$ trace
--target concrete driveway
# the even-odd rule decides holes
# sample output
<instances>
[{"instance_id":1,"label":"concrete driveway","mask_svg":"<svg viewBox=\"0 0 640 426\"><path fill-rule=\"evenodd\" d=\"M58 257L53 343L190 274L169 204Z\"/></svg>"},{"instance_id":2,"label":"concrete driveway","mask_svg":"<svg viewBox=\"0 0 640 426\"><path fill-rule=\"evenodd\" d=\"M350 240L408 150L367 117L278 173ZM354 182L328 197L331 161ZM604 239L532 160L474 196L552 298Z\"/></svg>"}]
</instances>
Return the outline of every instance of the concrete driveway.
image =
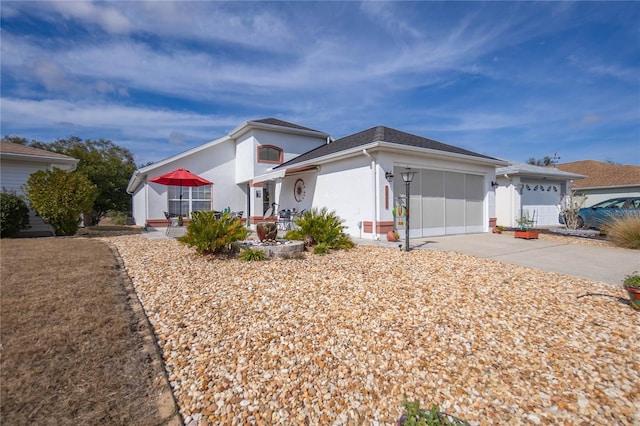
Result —
<instances>
[{"instance_id":1,"label":"concrete driveway","mask_svg":"<svg viewBox=\"0 0 640 426\"><path fill-rule=\"evenodd\" d=\"M542 239L526 240L514 238L512 234L487 234L476 234L426 238L411 240L411 248L447 251L452 251L553 272L565 274L621 286L624 276L640 270L640 251L610 247L575 244Z\"/></svg>"},{"instance_id":2,"label":"concrete driveway","mask_svg":"<svg viewBox=\"0 0 640 426\"><path fill-rule=\"evenodd\" d=\"M640 251L604 246L593 246L540 239L526 240L514 238L512 234L503 234L484 233L476 234L411 239L410 244L412 249L451 251L500 261L583 278L620 286L625 276L640 270ZM156 239L174 238L182 234L186 228L179 230L171 228L171 233L167 238L164 228L143 233L147 238ZM395 243L354 238L355 244L398 247L400 243Z\"/></svg>"}]
</instances>

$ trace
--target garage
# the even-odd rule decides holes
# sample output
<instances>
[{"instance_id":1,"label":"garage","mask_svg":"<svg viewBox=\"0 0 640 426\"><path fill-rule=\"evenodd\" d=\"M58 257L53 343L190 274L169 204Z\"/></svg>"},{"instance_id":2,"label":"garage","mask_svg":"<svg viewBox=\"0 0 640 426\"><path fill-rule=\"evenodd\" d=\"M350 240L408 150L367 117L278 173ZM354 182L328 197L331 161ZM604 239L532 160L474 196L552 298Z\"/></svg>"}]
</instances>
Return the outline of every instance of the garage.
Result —
<instances>
[{"instance_id":1,"label":"garage","mask_svg":"<svg viewBox=\"0 0 640 426\"><path fill-rule=\"evenodd\" d=\"M442 235L448 235L483 232L485 223L484 214L485 179L484 175L473 174L439 170L419 169L410 186L411 193L410 206L410 233L412 238ZM404 204L404 195L406 191L402 180L395 180L394 185L394 194L402 194L395 200L397 204ZM402 168L396 168L393 174L400 176ZM397 224L397 230L405 229L403 225Z\"/></svg>"},{"instance_id":2,"label":"garage","mask_svg":"<svg viewBox=\"0 0 640 426\"><path fill-rule=\"evenodd\" d=\"M524 181L522 184L522 211L521 216L534 219L534 225L558 224L559 205L561 200L561 184L557 182L541 181Z\"/></svg>"}]
</instances>

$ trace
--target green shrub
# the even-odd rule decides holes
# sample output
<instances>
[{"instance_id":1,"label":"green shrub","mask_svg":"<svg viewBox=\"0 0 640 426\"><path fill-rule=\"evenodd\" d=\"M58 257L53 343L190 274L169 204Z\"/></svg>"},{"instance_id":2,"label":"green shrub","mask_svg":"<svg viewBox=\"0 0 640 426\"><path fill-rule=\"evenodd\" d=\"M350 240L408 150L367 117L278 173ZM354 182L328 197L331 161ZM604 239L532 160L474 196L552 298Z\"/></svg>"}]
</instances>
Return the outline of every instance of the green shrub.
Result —
<instances>
[{"instance_id":1,"label":"green shrub","mask_svg":"<svg viewBox=\"0 0 640 426\"><path fill-rule=\"evenodd\" d=\"M434 404L430 410L422 409L418 401L411 402L407 400L406 393L404 399L405 414L403 416L402 426L441 426L466 425L467 423L458 419L451 418L440 412L439 407Z\"/></svg>"},{"instance_id":2,"label":"green shrub","mask_svg":"<svg viewBox=\"0 0 640 426\"><path fill-rule=\"evenodd\" d=\"M623 285L626 287L631 287L640 288L640 274L639 276L636 272L635 274L627 275L623 281Z\"/></svg>"},{"instance_id":3,"label":"green shrub","mask_svg":"<svg viewBox=\"0 0 640 426\"><path fill-rule=\"evenodd\" d=\"M127 216L128 216L126 212L114 211L109 211L106 216L111 219L113 225L118 225L123 226L127 224Z\"/></svg>"},{"instance_id":4,"label":"green shrub","mask_svg":"<svg viewBox=\"0 0 640 426\"><path fill-rule=\"evenodd\" d=\"M55 167L52 171L38 171L29 176L27 183L27 191L31 207L48 223L53 226L57 235L74 235L78 229L80 214L91 209L97 193L96 188L83 174L75 172L66 172Z\"/></svg>"},{"instance_id":5,"label":"green shrub","mask_svg":"<svg viewBox=\"0 0 640 426\"><path fill-rule=\"evenodd\" d=\"M313 247L313 253L319 255L324 255L329 253L330 252L330 248L327 243L319 243Z\"/></svg>"},{"instance_id":6,"label":"green shrub","mask_svg":"<svg viewBox=\"0 0 640 426\"><path fill-rule=\"evenodd\" d=\"M613 219L605 225L604 230L607 234L607 238L615 245L621 247L633 249L640 249L640 214L633 214L623 217Z\"/></svg>"},{"instance_id":7,"label":"green shrub","mask_svg":"<svg viewBox=\"0 0 640 426\"><path fill-rule=\"evenodd\" d=\"M240 254L240 259L244 261L262 261L266 259L266 256L264 251L259 249L254 249L248 248L250 249L243 249Z\"/></svg>"},{"instance_id":8,"label":"green shrub","mask_svg":"<svg viewBox=\"0 0 640 426\"><path fill-rule=\"evenodd\" d=\"M233 248L232 243L238 241L244 240L249 232L238 217L231 217L230 213L225 213L217 220L213 211L201 211L192 213L192 219L189 223L186 234L182 237L178 238L178 241L196 249L199 254L218 254L232 252Z\"/></svg>"},{"instance_id":9,"label":"green shrub","mask_svg":"<svg viewBox=\"0 0 640 426\"><path fill-rule=\"evenodd\" d=\"M18 233L22 229L26 229L29 225L28 208L24 200L15 194L3 192L0 195L0 237L11 237Z\"/></svg>"},{"instance_id":10,"label":"green shrub","mask_svg":"<svg viewBox=\"0 0 640 426\"><path fill-rule=\"evenodd\" d=\"M309 241L316 245L326 244L328 248L337 249L347 249L352 248L354 244L346 233L343 232L345 228L341 219L336 215L334 211L329 212L327 208L325 207L319 210L315 208L304 212L295 222L297 228L288 232L285 237L290 240L294 240Z\"/></svg>"}]
</instances>

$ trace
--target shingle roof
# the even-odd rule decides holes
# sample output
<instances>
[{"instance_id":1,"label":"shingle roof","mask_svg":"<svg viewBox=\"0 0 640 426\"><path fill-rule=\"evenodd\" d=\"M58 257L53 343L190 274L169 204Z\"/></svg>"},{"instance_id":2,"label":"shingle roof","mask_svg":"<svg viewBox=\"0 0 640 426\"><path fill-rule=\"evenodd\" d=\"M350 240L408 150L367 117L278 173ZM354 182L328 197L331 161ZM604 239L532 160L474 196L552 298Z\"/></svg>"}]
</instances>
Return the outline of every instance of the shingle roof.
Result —
<instances>
[{"instance_id":1,"label":"shingle roof","mask_svg":"<svg viewBox=\"0 0 640 426\"><path fill-rule=\"evenodd\" d=\"M506 160L510 162L509 166L496 168L496 175L500 176L505 175L541 176L548 177L552 177L569 180L574 179L581 179L585 177L584 175L569 172L550 167L543 167L521 162Z\"/></svg>"},{"instance_id":2,"label":"shingle roof","mask_svg":"<svg viewBox=\"0 0 640 426\"><path fill-rule=\"evenodd\" d=\"M426 138L383 126L377 126L336 140L307 152L277 167L285 167L345 151L372 143L381 142L440 151L471 156L484 159L497 160L496 158L491 157L464 149Z\"/></svg>"},{"instance_id":3,"label":"shingle roof","mask_svg":"<svg viewBox=\"0 0 640 426\"><path fill-rule=\"evenodd\" d=\"M74 160L74 158L69 156L49 151L31 147L26 146L14 143L5 141L0 141L0 152L4 154L13 154L27 156L31 156L41 158L45 157L50 158L58 158L62 160Z\"/></svg>"},{"instance_id":4,"label":"shingle roof","mask_svg":"<svg viewBox=\"0 0 640 426\"><path fill-rule=\"evenodd\" d=\"M591 160L585 160L568 163L558 164L556 168L569 172L582 174L587 177L579 181L575 182L575 186L579 188L604 187L619 186L640 185L640 166L628 165L619 165Z\"/></svg>"},{"instance_id":5,"label":"shingle roof","mask_svg":"<svg viewBox=\"0 0 640 426\"><path fill-rule=\"evenodd\" d=\"M291 128L311 131L318 132L318 130L311 129L309 128L292 123L274 118L263 118L265 119L253 120L249 121L252 122L265 124Z\"/></svg>"}]
</instances>

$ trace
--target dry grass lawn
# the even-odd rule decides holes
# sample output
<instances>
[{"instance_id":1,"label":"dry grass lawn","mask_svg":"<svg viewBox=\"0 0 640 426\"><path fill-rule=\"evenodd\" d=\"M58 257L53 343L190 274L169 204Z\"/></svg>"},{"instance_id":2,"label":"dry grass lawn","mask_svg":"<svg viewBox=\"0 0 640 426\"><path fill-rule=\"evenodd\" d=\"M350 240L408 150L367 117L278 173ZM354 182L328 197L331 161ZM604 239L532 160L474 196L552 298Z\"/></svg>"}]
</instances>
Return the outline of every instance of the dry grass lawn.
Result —
<instances>
[{"instance_id":1,"label":"dry grass lawn","mask_svg":"<svg viewBox=\"0 0 640 426\"><path fill-rule=\"evenodd\" d=\"M3 424L119 424L156 425L175 421L175 414L164 412L159 403L159 396L166 393L165 381L148 336L147 325L136 311L133 296L121 276L118 264L108 245L98 240L71 238L48 238L44 239L3 239L1 243L1 377L1 416Z\"/></svg>"}]
</instances>

